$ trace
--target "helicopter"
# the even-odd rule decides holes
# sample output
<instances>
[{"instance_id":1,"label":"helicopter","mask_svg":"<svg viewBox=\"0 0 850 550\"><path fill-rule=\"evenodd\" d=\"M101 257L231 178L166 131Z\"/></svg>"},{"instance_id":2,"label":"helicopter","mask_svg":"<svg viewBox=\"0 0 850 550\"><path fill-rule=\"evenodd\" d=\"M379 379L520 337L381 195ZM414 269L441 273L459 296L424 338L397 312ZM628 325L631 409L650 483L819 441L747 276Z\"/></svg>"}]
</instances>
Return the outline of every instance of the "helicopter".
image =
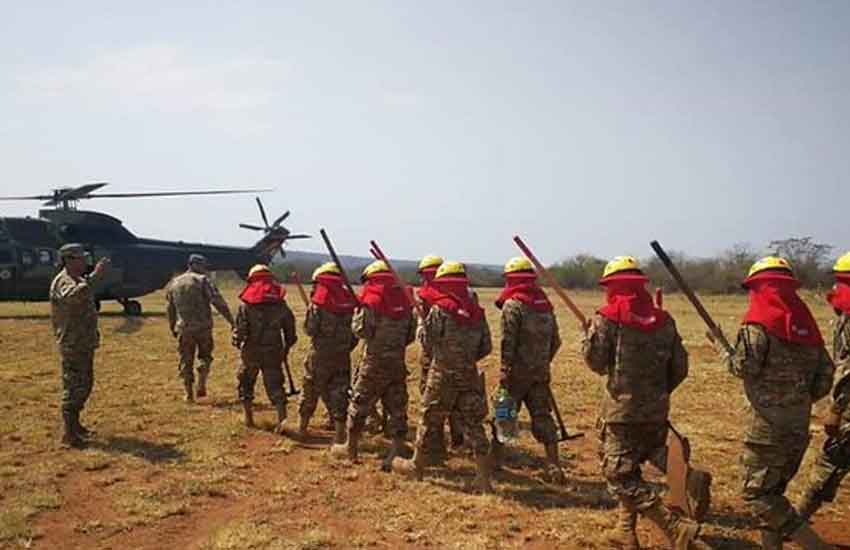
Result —
<instances>
[{"instance_id":1,"label":"helicopter","mask_svg":"<svg viewBox=\"0 0 850 550\"><path fill-rule=\"evenodd\" d=\"M119 219L101 212L78 210L78 203L83 200L102 198L166 197L193 195L217 195L262 192L266 189L246 190L182 191L141 193L94 193L108 184L101 182L52 190L50 195L0 197L0 200L34 200L45 201L37 217L0 217L0 301L48 301L50 283L60 267L59 248L66 243L79 243L85 246L90 270L99 258L108 257L111 265L93 286L97 308L103 300L115 300L123 306L125 315L134 316L142 315L142 304L134 299L163 288L176 273L185 269L188 254L197 253L205 255L212 269L235 271L244 279L250 266L259 263L268 263L277 252L285 256L284 245L287 240L310 238L307 234L294 234L281 225L290 214L288 210L270 223L259 196L256 200L263 226L240 223L239 227L264 233L251 248L160 240L138 237L128 230Z\"/></svg>"}]
</instances>

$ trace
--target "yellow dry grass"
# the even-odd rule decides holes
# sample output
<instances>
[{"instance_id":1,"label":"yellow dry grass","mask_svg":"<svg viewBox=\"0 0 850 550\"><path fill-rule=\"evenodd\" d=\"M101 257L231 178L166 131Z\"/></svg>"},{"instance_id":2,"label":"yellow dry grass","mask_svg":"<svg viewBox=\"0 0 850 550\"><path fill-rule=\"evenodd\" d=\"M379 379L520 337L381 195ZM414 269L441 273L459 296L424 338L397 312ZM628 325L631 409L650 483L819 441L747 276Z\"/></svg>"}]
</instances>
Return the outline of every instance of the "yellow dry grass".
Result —
<instances>
[{"instance_id":1,"label":"yellow dry grass","mask_svg":"<svg viewBox=\"0 0 850 550\"><path fill-rule=\"evenodd\" d=\"M259 411L260 430L245 430L235 392L236 356L225 323L219 319L214 332L217 346L210 386L211 396L194 405L183 404L176 372L176 354L167 323L162 292L143 298L143 318L125 318L116 304L105 304L101 319L103 345L96 357L96 385L83 419L99 432L86 451L68 451L58 447L60 382L57 356L51 339L48 304L0 303L0 548L192 548L219 550L235 548L294 549L416 547L421 548L605 548L600 532L611 522L613 504L598 473L594 427L601 380L584 367L578 356L579 335L574 321L564 306L557 307L564 344L553 365L554 389L570 429L586 432L587 438L561 447L567 458L568 483L564 487L548 484L541 476L542 450L525 430L503 473L497 475L495 496L476 496L468 487L474 472L468 457L454 453L446 470L430 470L423 484L379 472L379 458L388 445L379 435L365 440L362 464L335 461L325 450L329 434L319 431L321 413L312 421L318 438L306 444L271 434L273 412L267 406ZM666 305L676 318L691 355L691 375L673 400L673 422L692 439L695 460L714 472L714 507L703 531L716 548L753 548L755 537L738 499L741 422L744 400L739 382L721 368L703 335L704 327L681 296L668 296ZM732 336L745 304L744 297L711 297L705 304ZM845 490L834 505L817 517L846 525L850 491ZM831 313L820 298L807 295L825 334L830 334ZM495 339L499 338L498 311L492 306L494 290L480 291ZM301 337L290 358L299 386L307 340ZM646 547L663 547L660 535L642 522L638 531ZM420 415L416 375L410 376L411 428ZM587 292L574 295L581 309L591 313L601 296ZM490 387L495 382L498 356L494 354L482 362ZM822 404L816 414L813 445L820 445ZM304 310L292 288L289 301L300 320ZM417 350L412 345L407 356L412 370ZM236 288L227 288L225 295L235 305ZM802 472L806 473L814 453L810 449ZM789 490L796 497L803 476ZM266 403L260 385L257 401Z\"/></svg>"}]
</instances>

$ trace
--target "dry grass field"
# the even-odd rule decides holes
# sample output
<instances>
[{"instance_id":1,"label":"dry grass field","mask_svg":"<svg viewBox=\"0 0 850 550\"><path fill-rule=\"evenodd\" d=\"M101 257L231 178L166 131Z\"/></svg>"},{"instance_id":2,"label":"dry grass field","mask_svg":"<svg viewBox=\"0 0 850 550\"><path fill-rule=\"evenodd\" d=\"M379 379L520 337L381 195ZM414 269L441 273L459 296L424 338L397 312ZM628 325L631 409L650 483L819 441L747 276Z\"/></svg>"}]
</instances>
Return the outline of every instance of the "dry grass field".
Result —
<instances>
[{"instance_id":1,"label":"dry grass field","mask_svg":"<svg viewBox=\"0 0 850 550\"><path fill-rule=\"evenodd\" d=\"M496 475L494 496L477 496L469 488L475 469L467 456L453 453L447 470L429 470L423 483L380 472L380 459L389 442L379 436L366 437L360 464L334 460L327 451L331 433L322 431L323 415L320 411L313 420L313 437L304 442L271 433L273 413L258 382L259 429L245 429L235 391L236 352L231 346L226 323L218 318L215 333L217 346L209 396L192 405L183 403L176 371L176 350L167 326L163 293L144 297L145 316L125 319L117 304L105 304L101 319L102 345L95 358L95 389L83 417L98 433L84 452L60 449L59 368L50 330L48 304L0 303L0 548L85 549L192 549L503 548L605 548L600 533L611 522L613 504L598 473L594 425L601 380L585 367L578 357L579 336L573 318L560 303L558 311L564 345L553 366L554 390L570 429L585 432L587 437L562 445L569 482L561 487L542 480L543 450L525 429L504 470ZM704 527L705 538L714 548L756 548L757 533L750 527L737 495L740 482L738 461L744 400L740 383L719 366L698 318L681 296L667 296L667 306L676 317L691 357L691 375L674 397L672 420L692 441L695 461L710 468L715 478L713 509ZM837 502L816 516L816 528L834 542L850 546L850 487L846 487ZM716 297L705 304L732 336L745 304L744 297ZM820 297L809 295L806 301L813 306L824 333L831 335L831 312ZM664 548L661 534L642 521L638 528L645 547ZM499 338L498 311L492 306L495 290L481 291L495 339ZM290 361L299 386L307 340L301 337ZM420 406L415 375L410 378L411 439ZM588 314L596 306L601 294L579 293L576 301ZM498 357L492 354L479 366L488 373L488 386L495 384ZM813 446L824 440L819 423L825 410L822 403L815 413ZM288 300L301 320L303 308L292 288ZM237 288L223 289L230 303L235 305ZM800 494L802 477L789 488L792 496ZM815 450L809 449L802 473L807 473ZM412 345L407 356L412 370L417 349ZM295 403L289 402L290 419L296 419Z\"/></svg>"}]
</instances>

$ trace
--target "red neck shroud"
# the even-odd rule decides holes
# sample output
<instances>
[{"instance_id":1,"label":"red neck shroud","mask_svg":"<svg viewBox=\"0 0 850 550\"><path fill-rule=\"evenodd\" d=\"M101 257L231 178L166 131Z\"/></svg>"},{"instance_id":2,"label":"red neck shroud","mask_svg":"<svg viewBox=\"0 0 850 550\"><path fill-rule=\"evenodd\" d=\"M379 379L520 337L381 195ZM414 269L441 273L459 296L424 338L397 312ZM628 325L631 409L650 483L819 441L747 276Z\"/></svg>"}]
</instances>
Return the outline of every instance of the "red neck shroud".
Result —
<instances>
[{"instance_id":1,"label":"red neck shroud","mask_svg":"<svg viewBox=\"0 0 850 550\"><path fill-rule=\"evenodd\" d=\"M836 283L831 291L826 296L827 301L836 309L846 314L850 315L850 274L836 274Z\"/></svg>"},{"instance_id":2,"label":"red neck shroud","mask_svg":"<svg viewBox=\"0 0 850 550\"><path fill-rule=\"evenodd\" d=\"M247 278L247 284L238 297L247 304L276 303L284 299L286 292L285 288L276 281L272 273L266 271L262 271Z\"/></svg>"},{"instance_id":3,"label":"red neck shroud","mask_svg":"<svg viewBox=\"0 0 850 550\"><path fill-rule=\"evenodd\" d=\"M311 302L321 309L337 314L348 314L352 313L357 304L356 298L351 294L345 286L342 275L326 273L320 275L316 278L311 298Z\"/></svg>"},{"instance_id":4,"label":"red neck shroud","mask_svg":"<svg viewBox=\"0 0 850 550\"><path fill-rule=\"evenodd\" d=\"M419 294L425 303L431 306L437 306L449 312L458 324L478 323L484 317L484 310L476 303L471 294L466 277L456 276L454 277L442 277L434 280L420 290Z\"/></svg>"},{"instance_id":5,"label":"red neck shroud","mask_svg":"<svg viewBox=\"0 0 850 550\"><path fill-rule=\"evenodd\" d=\"M743 319L742 324L752 323L761 325L769 334L786 341L811 346L823 346L823 339L816 322L809 309L796 292L801 285L793 276L777 273L766 273L761 276L757 275L747 279L746 286L749 290L749 308Z\"/></svg>"},{"instance_id":6,"label":"red neck shroud","mask_svg":"<svg viewBox=\"0 0 850 550\"><path fill-rule=\"evenodd\" d=\"M522 272L505 274L505 286L496 301L496 306L501 309L505 302L510 299L515 299L527 305L536 311L545 313L553 311L553 306L544 292L537 283L537 277L536 273Z\"/></svg>"},{"instance_id":7,"label":"red neck shroud","mask_svg":"<svg viewBox=\"0 0 850 550\"><path fill-rule=\"evenodd\" d=\"M410 315L412 308L402 288L398 286L392 274L385 272L379 272L368 277L362 288L359 298L360 302L378 314L397 320Z\"/></svg>"},{"instance_id":8,"label":"red neck shroud","mask_svg":"<svg viewBox=\"0 0 850 550\"><path fill-rule=\"evenodd\" d=\"M599 314L613 322L647 332L653 332L663 327L668 318L668 314L654 304L651 296L645 287L649 279L641 275L613 275L599 282L606 290L606 304L597 310Z\"/></svg>"},{"instance_id":9,"label":"red neck shroud","mask_svg":"<svg viewBox=\"0 0 850 550\"><path fill-rule=\"evenodd\" d=\"M433 296L427 291L431 283L434 279L437 270L436 266L431 268L426 268L419 271L421 286L416 291L417 296L424 302L426 307L429 307L433 304L429 301Z\"/></svg>"}]
</instances>

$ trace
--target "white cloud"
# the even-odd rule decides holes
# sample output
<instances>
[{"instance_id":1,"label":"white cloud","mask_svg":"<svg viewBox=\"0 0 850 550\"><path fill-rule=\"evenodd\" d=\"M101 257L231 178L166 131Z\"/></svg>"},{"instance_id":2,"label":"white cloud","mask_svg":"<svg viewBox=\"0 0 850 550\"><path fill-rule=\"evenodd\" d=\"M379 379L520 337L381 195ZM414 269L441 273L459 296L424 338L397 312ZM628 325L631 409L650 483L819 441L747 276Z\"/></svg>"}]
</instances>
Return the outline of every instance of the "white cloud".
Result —
<instances>
[{"instance_id":1,"label":"white cloud","mask_svg":"<svg viewBox=\"0 0 850 550\"><path fill-rule=\"evenodd\" d=\"M158 109L169 112L236 113L257 110L270 105L284 84L290 66L280 60L258 57L237 56L230 58L211 60L176 46L166 45L150 45L100 53L79 64L51 67L20 75L17 80L20 91L28 98L55 100L64 99L92 103L118 103L124 108Z\"/></svg>"}]
</instances>

